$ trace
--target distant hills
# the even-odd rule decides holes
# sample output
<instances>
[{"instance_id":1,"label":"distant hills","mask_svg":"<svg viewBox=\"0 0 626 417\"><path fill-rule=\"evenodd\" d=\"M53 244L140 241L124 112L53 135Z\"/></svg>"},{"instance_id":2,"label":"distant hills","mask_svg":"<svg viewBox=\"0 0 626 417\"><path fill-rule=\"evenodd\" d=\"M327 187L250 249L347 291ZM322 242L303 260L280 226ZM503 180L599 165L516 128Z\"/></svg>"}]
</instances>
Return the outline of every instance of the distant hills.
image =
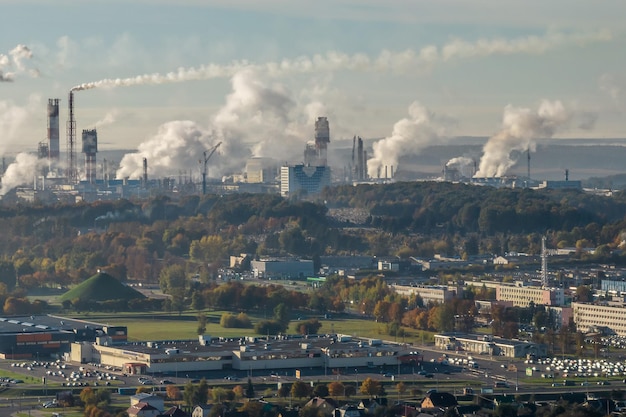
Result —
<instances>
[{"instance_id":1,"label":"distant hills","mask_svg":"<svg viewBox=\"0 0 626 417\"><path fill-rule=\"evenodd\" d=\"M124 299L128 300L142 298L146 297L134 289L123 284L118 280L112 276L104 272L99 272L61 296L60 301L79 299L83 301L98 301L117 300Z\"/></svg>"}]
</instances>

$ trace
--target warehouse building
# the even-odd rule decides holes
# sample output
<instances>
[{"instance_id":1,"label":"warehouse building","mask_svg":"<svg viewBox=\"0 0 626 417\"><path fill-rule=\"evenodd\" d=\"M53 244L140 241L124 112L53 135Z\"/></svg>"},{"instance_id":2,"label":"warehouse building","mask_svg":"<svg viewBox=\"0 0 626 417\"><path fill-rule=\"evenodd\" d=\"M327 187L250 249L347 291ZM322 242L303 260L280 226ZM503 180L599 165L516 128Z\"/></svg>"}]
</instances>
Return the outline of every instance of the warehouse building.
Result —
<instances>
[{"instance_id":1,"label":"warehouse building","mask_svg":"<svg viewBox=\"0 0 626 417\"><path fill-rule=\"evenodd\" d=\"M109 326L81 320L76 320L50 315L40 315L38 316L20 316L0 317L0 358L7 359L57 358L70 351L70 345L75 342L94 342L98 339L106 340L110 343L126 342L127 338L127 327L115 326Z\"/></svg>"},{"instance_id":2,"label":"warehouse building","mask_svg":"<svg viewBox=\"0 0 626 417\"><path fill-rule=\"evenodd\" d=\"M410 356L411 350L404 345L383 341L379 339L356 339L349 336L337 335L293 335L289 336L226 338L212 338L200 335L198 340L135 342L108 346L95 343L72 343L70 357L73 362L87 363L91 362L121 368L128 374L167 373L172 374L201 371L234 370L246 371L291 369L303 367L331 368L358 367L396 366Z\"/></svg>"}]
</instances>

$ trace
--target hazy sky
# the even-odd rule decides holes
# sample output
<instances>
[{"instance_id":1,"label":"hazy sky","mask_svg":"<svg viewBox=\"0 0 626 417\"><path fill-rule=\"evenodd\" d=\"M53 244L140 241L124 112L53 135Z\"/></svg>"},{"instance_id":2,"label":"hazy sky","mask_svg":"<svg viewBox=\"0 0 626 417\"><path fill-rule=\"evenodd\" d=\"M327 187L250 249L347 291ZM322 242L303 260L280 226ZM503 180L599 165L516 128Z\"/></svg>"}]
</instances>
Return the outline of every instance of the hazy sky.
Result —
<instances>
[{"instance_id":1,"label":"hazy sky","mask_svg":"<svg viewBox=\"0 0 626 417\"><path fill-rule=\"evenodd\" d=\"M0 0L0 77L7 82L0 82L0 152L10 154L33 149L46 135L45 106L48 98L61 98L61 143L64 151L67 96L70 89L85 83L96 88L75 92L77 131L98 126L100 149L154 147L156 143L174 137L215 133L215 140L231 138L224 151L248 145L257 156L276 156L284 148L300 149L312 136L314 117L329 116L332 141L350 138L355 134L367 138L402 137L406 146L412 147L410 135L426 135L425 144L456 135L493 136L511 124L504 120L513 108L538 112L544 100L561 104L585 122L568 123L547 133L559 137L624 137L624 102L621 96L626 86L626 34L623 28L626 4L623 0L527 0L523 1L479 0L123 0ZM426 134L411 126L423 124L426 117L430 129Z\"/></svg>"}]
</instances>

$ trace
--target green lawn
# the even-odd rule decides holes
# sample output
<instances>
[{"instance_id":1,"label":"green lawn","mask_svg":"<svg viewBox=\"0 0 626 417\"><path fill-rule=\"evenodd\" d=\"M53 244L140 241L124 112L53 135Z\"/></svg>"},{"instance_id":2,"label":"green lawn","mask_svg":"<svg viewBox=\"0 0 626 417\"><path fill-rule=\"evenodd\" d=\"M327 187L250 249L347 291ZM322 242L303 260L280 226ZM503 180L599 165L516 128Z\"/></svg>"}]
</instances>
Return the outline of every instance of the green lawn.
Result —
<instances>
[{"instance_id":1,"label":"green lawn","mask_svg":"<svg viewBox=\"0 0 626 417\"><path fill-rule=\"evenodd\" d=\"M120 313L114 314L96 313L72 314L71 317L107 324L124 326L128 327L128 337L130 341L160 340L167 339L193 339L197 337L197 331L198 323L197 318L198 312L192 311L186 311L181 314L157 312L151 313ZM338 333L361 337L380 338L410 343L432 342L433 338L432 333L406 329L407 336L397 338L385 334L385 324L376 322L370 319L348 318L350 319L320 319L322 326L318 332L323 333ZM224 312L220 311L203 312L209 317L205 333L212 336L229 337L245 336L255 334L253 329L224 328L219 325L219 319ZM295 319L290 322L288 333L295 334L299 321ZM263 315L248 314L253 323L263 319Z\"/></svg>"}]
</instances>

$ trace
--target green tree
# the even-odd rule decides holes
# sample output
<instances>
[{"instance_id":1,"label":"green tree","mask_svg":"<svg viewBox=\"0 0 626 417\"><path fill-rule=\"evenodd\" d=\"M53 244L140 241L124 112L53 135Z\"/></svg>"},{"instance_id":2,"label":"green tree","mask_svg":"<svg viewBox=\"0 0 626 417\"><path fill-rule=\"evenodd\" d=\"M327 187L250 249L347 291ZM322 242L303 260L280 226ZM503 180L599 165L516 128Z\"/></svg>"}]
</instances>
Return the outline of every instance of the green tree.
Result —
<instances>
[{"instance_id":1,"label":"green tree","mask_svg":"<svg viewBox=\"0 0 626 417\"><path fill-rule=\"evenodd\" d=\"M275 320L281 323L288 323L289 321L289 313L287 307L284 303L279 303L274 309L274 316L273 316Z\"/></svg>"},{"instance_id":2,"label":"green tree","mask_svg":"<svg viewBox=\"0 0 626 417\"><path fill-rule=\"evenodd\" d=\"M313 391L313 395L319 397L324 398L329 396L329 390L327 385L319 383L314 386Z\"/></svg>"},{"instance_id":3,"label":"green tree","mask_svg":"<svg viewBox=\"0 0 626 417\"><path fill-rule=\"evenodd\" d=\"M167 266L161 270L159 277L159 284L161 289L164 293L171 294L178 290L184 291L187 285L187 279L184 267L181 265L175 264Z\"/></svg>"},{"instance_id":4,"label":"green tree","mask_svg":"<svg viewBox=\"0 0 626 417\"><path fill-rule=\"evenodd\" d=\"M304 382L299 380L293 383L291 387L291 396L297 398L301 398L306 397L310 395L310 386Z\"/></svg>"},{"instance_id":5,"label":"green tree","mask_svg":"<svg viewBox=\"0 0 626 417\"><path fill-rule=\"evenodd\" d=\"M192 299L191 305L192 309L197 310L202 310L205 306L204 302L204 298L201 293L200 291L196 290L194 292L193 290L191 301Z\"/></svg>"}]
</instances>

